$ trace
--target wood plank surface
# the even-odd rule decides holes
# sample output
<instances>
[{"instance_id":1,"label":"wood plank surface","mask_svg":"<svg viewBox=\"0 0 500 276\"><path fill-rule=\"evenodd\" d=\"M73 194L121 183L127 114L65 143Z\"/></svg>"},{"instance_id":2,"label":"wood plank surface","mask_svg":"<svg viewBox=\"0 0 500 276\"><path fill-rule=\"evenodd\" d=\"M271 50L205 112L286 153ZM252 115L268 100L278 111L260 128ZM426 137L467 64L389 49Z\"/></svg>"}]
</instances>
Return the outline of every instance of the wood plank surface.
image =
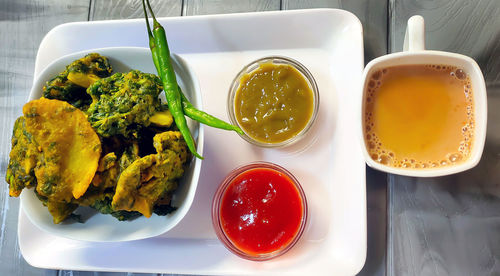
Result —
<instances>
[{"instance_id":1,"label":"wood plank surface","mask_svg":"<svg viewBox=\"0 0 500 276\"><path fill-rule=\"evenodd\" d=\"M72 21L87 21L89 6L89 0L67 0L63 5L61 1L26 0L22 1L12 0L1 0L0 5L0 35L1 39L0 54L0 180L2 184L0 200L0 275L56 275L58 271L48 270L42 270L29 266L22 257L17 244L17 224L19 205L19 198L9 198L6 184L4 180L11 146L10 141L14 119L22 114L21 107L26 102L33 80L33 72L36 52L43 37L50 29L59 24Z\"/></svg>"},{"instance_id":2,"label":"wood plank surface","mask_svg":"<svg viewBox=\"0 0 500 276\"><path fill-rule=\"evenodd\" d=\"M250 12L265 11L280 10L280 0L184 0L183 15L187 16L194 15L219 14L233 13Z\"/></svg>"},{"instance_id":3,"label":"wood plank surface","mask_svg":"<svg viewBox=\"0 0 500 276\"><path fill-rule=\"evenodd\" d=\"M409 17L415 14L423 15L426 23L426 49L450 51L471 56L478 62L486 79L488 95L488 127L486 143L481 161L474 169L455 175L437 178L413 178L389 175L389 198L388 275L500 275L500 118L500 33L500 1L493 0L471 1L440 1L391 0L390 43L390 51L401 51L406 24Z\"/></svg>"},{"instance_id":4,"label":"wood plank surface","mask_svg":"<svg viewBox=\"0 0 500 276\"><path fill-rule=\"evenodd\" d=\"M488 83L500 81L500 35L499 31L500 21L500 0L485 0L471 1L465 0L449 1L443 0L423 2L416 0L391 0L390 8L393 15L390 22L390 48L392 52L402 50L404 34L408 18L417 14L424 16L426 27L426 48L432 50L439 50L460 53L474 58L479 64Z\"/></svg>"},{"instance_id":5,"label":"wood plank surface","mask_svg":"<svg viewBox=\"0 0 500 276\"><path fill-rule=\"evenodd\" d=\"M107 0L94 0L91 4L89 21L98 20L125 19L140 18L144 17L141 0L115 0L111 1ZM156 17L164 17L181 16L182 12L182 0L149 0Z\"/></svg>"}]
</instances>

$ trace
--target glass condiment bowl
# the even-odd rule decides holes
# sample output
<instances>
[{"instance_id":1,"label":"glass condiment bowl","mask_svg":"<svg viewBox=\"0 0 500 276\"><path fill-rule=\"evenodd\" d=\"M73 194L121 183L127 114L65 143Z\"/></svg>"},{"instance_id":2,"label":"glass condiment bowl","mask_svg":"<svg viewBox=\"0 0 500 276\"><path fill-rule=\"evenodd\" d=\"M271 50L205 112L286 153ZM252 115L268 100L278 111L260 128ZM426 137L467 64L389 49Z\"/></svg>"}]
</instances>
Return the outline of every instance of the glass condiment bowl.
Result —
<instances>
[{"instance_id":1,"label":"glass condiment bowl","mask_svg":"<svg viewBox=\"0 0 500 276\"><path fill-rule=\"evenodd\" d=\"M268 162L254 162L237 168L230 172L224 180L222 181L215 194L212 205L212 221L214 229L218 238L229 251L242 258L254 261L263 261L278 257L289 251L298 241L302 235L306 225L308 214L307 202L305 194L299 182L289 171L278 165ZM220 211L221 209L223 198L229 186L236 178L244 173L254 169L269 169L286 176L297 190L302 206L302 212L299 225L295 234L288 243L279 248L274 251L258 254L251 254L239 248L226 233L222 224Z\"/></svg>"},{"instance_id":2,"label":"glass condiment bowl","mask_svg":"<svg viewBox=\"0 0 500 276\"><path fill-rule=\"evenodd\" d=\"M298 141L304 137L313 124L318 114L320 97L319 96L319 90L312 74L306 67L299 62L291 58L283 56L267 56L254 61L245 66L234 78L230 87L227 102L227 107L228 115L232 124L237 125L243 130L244 134L239 134L243 139L252 144L262 147L282 147L290 145ZM283 141L274 143L260 141L252 137L238 121L236 117L235 106L235 100L237 92L240 86L240 81L245 75L250 74L259 68L261 64L265 64L268 63L278 65L288 65L294 68L303 76L312 92L313 102L313 108L311 116L303 129L295 135Z\"/></svg>"}]
</instances>

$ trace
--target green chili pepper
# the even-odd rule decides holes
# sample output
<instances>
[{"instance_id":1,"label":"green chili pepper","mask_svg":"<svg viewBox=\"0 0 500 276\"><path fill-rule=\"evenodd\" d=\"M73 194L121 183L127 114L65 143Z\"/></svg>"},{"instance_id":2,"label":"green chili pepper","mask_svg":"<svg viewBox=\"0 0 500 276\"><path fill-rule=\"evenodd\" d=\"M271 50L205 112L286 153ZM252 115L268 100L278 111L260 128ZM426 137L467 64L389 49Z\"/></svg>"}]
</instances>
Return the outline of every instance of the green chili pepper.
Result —
<instances>
[{"instance_id":1,"label":"green chili pepper","mask_svg":"<svg viewBox=\"0 0 500 276\"><path fill-rule=\"evenodd\" d=\"M152 52L154 61L156 67L163 84L166 97L169 109L179 130L183 136L188 147L192 154L198 158L203 159L203 157L196 152L195 144L190 132L182 109L181 98L178 88L176 77L170 59L170 52L168 46L164 28L159 24L155 17L150 5L149 0L147 0L148 8L153 18L153 28L152 33L148 23L148 33L150 48ZM146 21L148 21L148 17L145 8L143 0L143 8L145 12Z\"/></svg>"},{"instance_id":2,"label":"green chili pepper","mask_svg":"<svg viewBox=\"0 0 500 276\"><path fill-rule=\"evenodd\" d=\"M153 33L151 30L149 23L144 0L142 2L147 26L149 41L149 46L151 50L154 64L165 87L164 87L169 105L169 109L171 109L169 100L165 80L169 83L168 89L170 89L172 85L176 85L182 108L183 115L185 115L194 120L209 126L226 130L232 130L243 135L243 131L237 126L230 124L207 113L197 109L193 106L185 96L177 85L174 72L171 64L167 41L163 27L158 23L150 6L149 0L146 1L153 18L154 26ZM172 115L177 125L175 114L171 110ZM164 80L164 74L168 73L169 75ZM194 151L190 149L195 156L199 157ZM188 148L190 144L186 141ZM166 68L167 64L171 69Z\"/></svg>"},{"instance_id":3,"label":"green chili pepper","mask_svg":"<svg viewBox=\"0 0 500 276\"><path fill-rule=\"evenodd\" d=\"M159 63L158 54L155 43L150 26L149 22L145 5L145 1L143 0L142 3L145 16L146 23L148 35L149 45L152 55L153 60L155 67L157 69L157 73L162 71L161 66Z\"/></svg>"}]
</instances>

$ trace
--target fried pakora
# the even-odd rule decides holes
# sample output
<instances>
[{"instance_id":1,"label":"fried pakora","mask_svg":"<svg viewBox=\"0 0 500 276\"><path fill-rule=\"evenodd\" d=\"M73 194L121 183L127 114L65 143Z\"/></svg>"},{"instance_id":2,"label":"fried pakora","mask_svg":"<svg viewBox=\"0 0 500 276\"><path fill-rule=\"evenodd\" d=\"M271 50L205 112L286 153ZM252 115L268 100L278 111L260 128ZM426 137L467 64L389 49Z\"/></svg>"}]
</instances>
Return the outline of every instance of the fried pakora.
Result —
<instances>
[{"instance_id":1,"label":"fried pakora","mask_svg":"<svg viewBox=\"0 0 500 276\"><path fill-rule=\"evenodd\" d=\"M75 199L73 202L81 206L88 206L103 214L109 214L121 221L133 219L141 215L140 213L132 211L114 210L111 205L112 200L118 180L122 171L126 169L131 163L140 158L139 153L139 146L137 142L133 142L127 146L125 145L123 141L119 141L119 147L111 147L108 144L109 149L113 148L118 151L104 154L99 161L99 164L95 175L86 193L78 199ZM121 157L117 158L117 153ZM120 148L125 146L124 150ZM110 143L109 139L106 143Z\"/></svg>"},{"instance_id":2,"label":"fried pakora","mask_svg":"<svg viewBox=\"0 0 500 276\"><path fill-rule=\"evenodd\" d=\"M101 188L103 190L111 187L115 187L120 172L119 171L118 161L116 156L114 152L110 152L102 157L99 161L96 173L93 178L91 182L93 186Z\"/></svg>"},{"instance_id":3,"label":"fried pakora","mask_svg":"<svg viewBox=\"0 0 500 276\"><path fill-rule=\"evenodd\" d=\"M101 144L99 138L88 122L84 113L80 110L63 101L41 98L41 99L29 102L23 108L26 132L30 134L37 148L36 159L36 165L33 170L36 178L36 192L41 196L47 198L46 204L54 219L54 223L58 223L65 219L76 207L70 203L73 198L77 199L85 193L95 174L101 152Z\"/></svg>"},{"instance_id":4,"label":"fried pakora","mask_svg":"<svg viewBox=\"0 0 500 276\"><path fill-rule=\"evenodd\" d=\"M99 79L109 77L112 72L112 68L107 58L95 53L91 53L80 59L74 61L62 72L51 80L47 82L43 89L43 97L50 99L57 99L65 101L78 108L84 110L86 110L92 101L92 98L87 94L86 89L93 83Z\"/></svg>"},{"instance_id":5,"label":"fried pakora","mask_svg":"<svg viewBox=\"0 0 500 276\"><path fill-rule=\"evenodd\" d=\"M103 214L109 214L121 221L128 220L136 218L141 215L139 212L119 210L114 210L111 206L112 199L114 194L114 190L103 191L99 188L94 187L90 187L85 195L80 198L74 202L81 206L86 206L90 207Z\"/></svg>"},{"instance_id":6,"label":"fried pakora","mask_svg":"<svg viewBox=\"0 0 500 276\"><path fill-rule=\"evenodd\" d=\"M47 197L43 196L36 192L36 188L35 190L35 194L42 203L45 207L46 206L53 219L53 221L56 225L60 223L70 216L73 212L78 206L78 204L72 203L61 202L49 201Z\"/></svg>"},{"instance_id":7,"label":"fried pakora","mask_svg":"<svg viewBox=\"0 0 500 276\"><path fill-rule=\"evenodd\" d=\"M67 218L78 208L78 204L62 202L60 202L48 200L45 205L52 216L54 224L58 224L62 222Z\"/></svg>"},{"instance_id":8,"label":"fried pakora","mask_svg":"<svg viewBox=\"0 0 500 276\"><path fill-rule=\"evenodd\" d=\"M31 134L27 132L25 124L26 122L25 117L21 116L15 121L12 138L12 149L9 156L10 158L6 174L6 180L9 184L9 195L15 197L19 196L23 188L27 188L34 187L36 183L35 173L34 171L36 164L38 151Z\"/></svg>"},{"instance_id":9,"label":"fried pakora","mask_svg":"<svg viewBox=\"0 0 500 276\"><path fill-rule=\"evenodd\" d=\"M35 194L47 208L56 224L70 217L76 218L75 210L80 206L90 207L103 214L109 214L120 220L128 220L143 215L149 218L153 212L159 215L165 215L175 210L171 203L171 197L177 186L177 182L182 176L191 156L186 144L176 126L167 105L162 103L158 97L163 88L160 80L157 76L134 70L109 76L112 70L106 57L95 54L90 54L67 65L66 70L47 83L43 90L44 98L27 103L23 108L24 115L15 121L12 139L12 148L6 176L10 196L19 196L24 188L34 187Z\"/></svg>"},{"instance_id":10,"label":"fried pakora","mask_svg":"<svg viewBox=\"0 0 500 276\"><path fill-rule=\"evenodd\" d=\"M157 76L135 70L125 73L117 73L107 78L99 80L89 87L87 91L92 96L92 103L87 111L89 121L98 134L104 137L110 137L116 135L121 135L127 138L137 138L139 130L150 125L150 119L156 112L161 111L161 104L158 96L162 90L161 81Z\"/></svg>"},{"instance_id":11,"label":"fried pakora","mask_svg":"<svg viewBox=\"0 0 500 276\"><path fill-rule=\"evenodd\" d=\"M41 98L41 99L29 102L23 108L23 112L26 118L26 129L33 137L39 149L39 156L35 171L37 182L37 192L41 195L60 202L69 202L73 197L78 198L85 193L96 171L101 151L101 144L99 138L88 122L83 112L63 101Z\"/></svg>"},{"instance_id":12,"label":"fried pakora","mask_svg":"<svg viewBox=\"0 0 500 276\"><path fill-rule=\"evenodd\" d=\"M184 174L184 167L188 159L189 155L186 144L182 137L181 133L177 131L168 131L154 135L153 144L158 153L148 155L135 161L122 172L118 181L115 194L112 203L112 208L115 210L137 211L147 217L152 215L154 205L157 201L177 188L177 180Z\"/></svg>"}]
</instances>

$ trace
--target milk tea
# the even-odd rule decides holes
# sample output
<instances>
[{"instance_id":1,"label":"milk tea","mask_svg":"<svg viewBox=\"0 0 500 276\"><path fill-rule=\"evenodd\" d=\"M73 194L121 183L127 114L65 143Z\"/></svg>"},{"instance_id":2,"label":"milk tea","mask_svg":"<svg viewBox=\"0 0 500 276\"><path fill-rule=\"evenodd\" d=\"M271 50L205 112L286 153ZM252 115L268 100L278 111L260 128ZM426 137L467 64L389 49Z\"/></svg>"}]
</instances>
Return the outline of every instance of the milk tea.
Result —
<instances>
[{"instance_id":1,"label":"milk tea","mask_svg":"<svg viewBox=\"0 0 500 276\"><path fill-rule=\"evenodd\" d=\"M365 88L363 125L365 142L370 156L377 162L394 167L409 168L426 168L441 167L464 161L470 156L472 141L474 132L473 99L473 93L468 75L460 69L452 66L440 65L406 65L385 68L374 72L371 76Z\"/></svg>"}]
</instances>

